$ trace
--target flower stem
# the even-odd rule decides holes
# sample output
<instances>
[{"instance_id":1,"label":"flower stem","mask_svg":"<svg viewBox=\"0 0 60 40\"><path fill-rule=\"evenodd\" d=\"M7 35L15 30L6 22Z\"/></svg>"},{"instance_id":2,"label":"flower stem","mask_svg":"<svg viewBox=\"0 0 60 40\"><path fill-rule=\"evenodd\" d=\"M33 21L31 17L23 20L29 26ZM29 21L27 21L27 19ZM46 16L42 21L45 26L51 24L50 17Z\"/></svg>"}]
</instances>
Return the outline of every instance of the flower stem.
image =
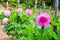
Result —
<instances>
[{"instance_id":1,"label":"flower stem","mask_svg":"<svg viewBox=\"0 0 60 40\"><path fill-rule=\"evenodd\" d=\"M58 27L54 26L53 30L57 35L57 28ZM52 36L52 40L56 40L53 38Z\"/></svg>"},{"instance_id":2,"label":"flower stem","mask_svg":"<svg viewBox=\"0 0 60 40\"><path fill-rule=\"evenodd\" d=\"M43 35L44 31L44 27L42 27L41 30L41 40L42 40Z\"/></svg>"}]
</instances>

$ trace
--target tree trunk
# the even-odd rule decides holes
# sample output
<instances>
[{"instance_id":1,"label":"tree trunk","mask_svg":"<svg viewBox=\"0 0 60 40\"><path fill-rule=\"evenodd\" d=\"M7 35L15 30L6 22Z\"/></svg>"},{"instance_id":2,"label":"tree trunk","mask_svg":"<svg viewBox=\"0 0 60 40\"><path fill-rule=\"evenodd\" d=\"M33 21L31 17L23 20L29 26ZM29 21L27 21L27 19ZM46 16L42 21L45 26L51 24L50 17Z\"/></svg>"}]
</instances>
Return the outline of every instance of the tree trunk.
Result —
<instances>
[{"instance_id":1,"label":"tree trunk","mask_svg":"<svg viewBox=\"0 0 60 40\"><path fill-rule=\"evenodd\" d=\"M42 0L42 5L45 10L45 0Z\"/></svg>"},{"instance_id":2,"label":"tree trunk","mask_svg":"<svg viewBox=\"0 0 60 40\"><path fill-rule=\"evenodd\" d=\"M57 15L58 7L58 0L55 0L55 17Z\"/></svg>"},{"instance_id":3,"label":"tree trunk","mask_svg":"<svg viewBox=\"0 0 60 40\"><path fill-rule=\"evenodd\" d=\"M58 6L58 0L55 0L55 15L57 18ZM54 32L57 32L57 27L55 25L54 30Z\"/></svg>"},{"instance_id":4,"label":"tree trunk","mask_svg":"<svg viewBox=\"0 0 60 40\"><path fill-rule=\"evenodd\" d=\"M58 9L58 0L54 0L56 1L53 3L55 3L54 8L55 6L55 16L56 18L55 19L56 21ZM57 35L57 26L54 26L53 30ZM52 40L55 40L53 37Z\"/></svg>"}]
</instances>

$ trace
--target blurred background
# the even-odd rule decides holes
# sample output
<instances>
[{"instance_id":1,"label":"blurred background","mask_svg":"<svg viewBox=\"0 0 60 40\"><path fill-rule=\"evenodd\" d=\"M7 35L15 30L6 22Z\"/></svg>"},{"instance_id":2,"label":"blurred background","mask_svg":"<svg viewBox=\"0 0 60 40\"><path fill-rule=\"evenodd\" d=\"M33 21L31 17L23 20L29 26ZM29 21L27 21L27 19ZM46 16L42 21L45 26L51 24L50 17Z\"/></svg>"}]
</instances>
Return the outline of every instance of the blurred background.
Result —
<instances>
[{"instance_id":1,"label":"blurred background","mask_svg":"<svg viewBox=\"0 0 60 40\"><path fill-rule=\"evenodd\" d=\"M25 8L29 7L30 5L30 8L34 8L35 4L35 0L20 0L19 4L20 2L19 6ZM1 7L6 7L6 2L8 1L9 5L8 3L9 7L17 7L18 1L17 0L0 0L0 7L3 6ZM45 0L46 7L49 7L47 8L52 7L54 10L54 0ZM42 0L37 0L37 8L39 8L43 5L40 4L42 4ZM58 5L60 6L60 4ZM60 7L58 8L60 9ZM60 3L60 2L59 1L59 3Z\"/></svg>"}]
</instances>

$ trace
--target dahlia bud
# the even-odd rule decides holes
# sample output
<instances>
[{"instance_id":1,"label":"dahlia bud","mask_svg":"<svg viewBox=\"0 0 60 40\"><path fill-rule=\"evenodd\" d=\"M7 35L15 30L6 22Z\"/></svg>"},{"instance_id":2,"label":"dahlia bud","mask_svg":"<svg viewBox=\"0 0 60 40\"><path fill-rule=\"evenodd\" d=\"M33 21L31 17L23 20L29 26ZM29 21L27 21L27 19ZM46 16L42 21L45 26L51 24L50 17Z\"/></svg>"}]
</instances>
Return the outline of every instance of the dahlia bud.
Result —
<instances>
[{"instance_id":1,"label":"dahlia bud","mask_svg":"<svg viewBox=\"0 0 60 40\"><path fill-rule=\"evenodd\" d=\"M20 9L19 7L17 10L18 13L21 13L22 11L21 7Z\"/></svg>"},{"instance_id":2,"label":"dahlia bud","mask_svg":"<svg viewBox=\"0 0 60 40\"><path fill-rule=\"evenodd\" d=\"M2 21L2 24L7 24L8 22L8 18L4 18Z\"/></svg>"},{"instance_id":3,"label":"dahlia bud","mask_svg":"<svg viewBox=\"0 0 60 40\"><path fill-rule=\"evenodd\" d=\"M32 10L28 9L26 10L26 14L31 15L32 14Z\"/></svg>"},{"instance_id":4,"label":"dahlia bud","mask_svg":"<svg viewBox=\"0 0 60 40\"><path fill-rule=\"evenodd\" d=\"M10 11L8 10L4 12L4 14L6 17L10 16Z\"/></svg>"}]
</instances>

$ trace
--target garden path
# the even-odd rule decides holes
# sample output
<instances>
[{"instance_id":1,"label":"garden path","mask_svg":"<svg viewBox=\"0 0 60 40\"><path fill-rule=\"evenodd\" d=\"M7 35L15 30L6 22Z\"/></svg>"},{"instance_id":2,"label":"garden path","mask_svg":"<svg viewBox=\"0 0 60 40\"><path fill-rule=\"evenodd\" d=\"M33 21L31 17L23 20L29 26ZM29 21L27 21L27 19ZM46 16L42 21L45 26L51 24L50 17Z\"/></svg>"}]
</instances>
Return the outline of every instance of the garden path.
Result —
<instances>
[{"instance_id":1,"label":"garden path","mask_svg":"<svg viewBox=\"0 0 60 40\"><path fill-rule=\"evenodd\" d=\"M4 31L3 33L3 27L4 26L0 25L0 40L13 40L13 38L8 36Z\"/></svg>"}]
</instances>

